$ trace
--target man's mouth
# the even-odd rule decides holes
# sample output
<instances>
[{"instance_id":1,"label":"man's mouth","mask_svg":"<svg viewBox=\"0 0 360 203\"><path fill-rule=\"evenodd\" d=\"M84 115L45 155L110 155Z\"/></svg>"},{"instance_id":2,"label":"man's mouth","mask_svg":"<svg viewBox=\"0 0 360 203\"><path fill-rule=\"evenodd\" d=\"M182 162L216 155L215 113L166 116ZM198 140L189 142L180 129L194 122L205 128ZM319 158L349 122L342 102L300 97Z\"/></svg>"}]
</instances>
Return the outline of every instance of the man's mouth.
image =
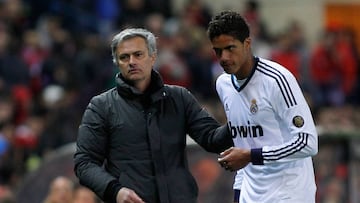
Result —
<instances>
[{"instance_id":1,"label":"man's mouth","mask_svg":"<svg viewBox=\"0 0 360 203\"><path fill-rule=\"evenodd\" d=\"M229 65L227 62L223 61L224 62L220 62L220 65L223 67L228 67Z\"/></svg>"},{"instance_id":2,"label":"man's mouth","mask_svg":"<svg viewBox=\"0 0 360 203\"><path fill-rule=\"evenodd\" d=\"M131 68L131 70L130 68L128 72L131 73L135 73L141 71L139 69L135 68Z\"/></svg>"},{"instance_id":3,"label":"man's mouth","mask_svg":"<svg viewBox=\"0 0 360 203\"><path fill-rule=\"evenodd\" d=\"M221 63L221 65L223 68L224 69L229 69L230 67L230 65L226 63Z\"/></svg>"}]
</instances>

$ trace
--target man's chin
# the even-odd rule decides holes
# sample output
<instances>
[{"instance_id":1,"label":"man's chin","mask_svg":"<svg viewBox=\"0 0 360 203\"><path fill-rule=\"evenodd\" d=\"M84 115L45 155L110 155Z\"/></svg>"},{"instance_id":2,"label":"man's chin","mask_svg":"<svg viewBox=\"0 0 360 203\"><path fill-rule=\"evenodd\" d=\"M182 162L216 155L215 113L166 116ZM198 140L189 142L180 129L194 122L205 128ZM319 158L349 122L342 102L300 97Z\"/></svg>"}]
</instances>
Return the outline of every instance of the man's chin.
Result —
<instances>
[{"instance_id":1,"label":"man's chin","mask_svg":"<svg viewBox=\"0 0 360 203\"><path fill-rule=\"evenodd\" d=\"M234 73L231 68L224 68L224 71L228 74L234 74Z\"/></svg>"},{"instance_id":2,"label":"man's chin","mask_svg":"<svg viewBox=\"0 0 360 203\"><path fill-rule=\"evenodd\" d=\"M142 76L139 72L133 71L135 72L131 72L128 74L129 78L133 79L137 79L142 77Z\"/></svg>"},{"instance_id":3,"label":"man's chin","mask_svg":"<svg viewBox=\"0 0 360 203\"><path fill-rule=\"evenodd\" d=\"M129 78L128 76L129 80L136 82L137 81L145 79L144 78L142 75L138 74L131 74L130 76L129 74Z\"/></svg>"}]
</instances>

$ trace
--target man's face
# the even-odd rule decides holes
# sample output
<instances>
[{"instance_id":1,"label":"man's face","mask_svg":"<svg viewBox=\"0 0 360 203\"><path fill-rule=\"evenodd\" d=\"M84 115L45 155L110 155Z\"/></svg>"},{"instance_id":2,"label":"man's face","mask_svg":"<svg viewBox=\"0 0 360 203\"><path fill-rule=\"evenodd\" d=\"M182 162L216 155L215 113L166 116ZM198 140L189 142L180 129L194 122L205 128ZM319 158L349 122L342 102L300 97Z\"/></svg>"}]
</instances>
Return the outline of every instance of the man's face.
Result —
<instances>
[{"instance_id":1,"label":"man's face","mask_svg":"<svg viewBox=\"0 0 360 203\"><path fill-rule=\"evenodd\" d=\"M148 51L146 42L144 38L140 37L135 37L126 40L121 43L119 43L116 49L116 58L118 66L123 77L128 80L136 83L145 80L149 80L151 76L151 71L156 59L156 55L149 56L149 52Z\"/></svg>"},{"instance_id":2,"label":"man's face","mask_svg":"<svg viewBox=\"0 0 360 203\"><path fill-rule=\"evenodd\" d=\"M240 75L244 75L247 69L246 64L249 56L251 56L250 43L250 38L246 39L243 43L233 37L229 35L220 35L212 40L213 49L215 52L216 56L219 60L220 65L221 65L226 73Z\"/></svg>"}]
</instances>

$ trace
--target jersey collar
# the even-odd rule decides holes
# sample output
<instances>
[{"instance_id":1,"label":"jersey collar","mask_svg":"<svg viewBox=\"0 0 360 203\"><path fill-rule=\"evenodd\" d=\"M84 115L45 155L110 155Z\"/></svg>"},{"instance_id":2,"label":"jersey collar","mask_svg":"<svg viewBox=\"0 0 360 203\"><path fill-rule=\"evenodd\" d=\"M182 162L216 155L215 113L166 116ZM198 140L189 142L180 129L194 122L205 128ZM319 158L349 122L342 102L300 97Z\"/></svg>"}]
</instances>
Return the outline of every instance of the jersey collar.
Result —
<instances>
[{"instance_id":1,"label":"jersey collar","mask_svg":"<svg viewBox=\"0 0 360 203\"><path fill-rule=\"evenodd\" d=\"M259 58L254 56L254 60L255 62L251 72L249 76L244 83L240 86L240 85L237 81L237 79L235 75L233 74L231 74L231 80L233 85L235 89L239 92L245 87L252 77L254 73L258 63L259 59Z\"/></svg>"}]
</instances>

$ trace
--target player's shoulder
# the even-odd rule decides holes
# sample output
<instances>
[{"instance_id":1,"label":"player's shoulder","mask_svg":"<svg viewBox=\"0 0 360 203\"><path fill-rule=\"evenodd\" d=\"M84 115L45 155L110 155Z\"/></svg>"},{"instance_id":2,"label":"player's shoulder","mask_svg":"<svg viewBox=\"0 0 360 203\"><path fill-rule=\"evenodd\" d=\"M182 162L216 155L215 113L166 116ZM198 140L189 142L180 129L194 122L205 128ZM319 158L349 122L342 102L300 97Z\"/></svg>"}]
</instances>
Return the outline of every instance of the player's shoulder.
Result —
<instances>
[{"instance_id":1,"label":"player's shoulder","mask_svg":"<svg viewBox=\"0 0 360 203\"><path fill-rule=\"evenodd\" d=\"M226 80L230 78L231 78L231 74L229 74L225 72L221 73L217 78L217 80Z\"/></svg>"},{"instance_id":2,"label":"player's shoulder","mask_svg":"<svg viewBox=\"0 0 360 203\"><path fill-rule=\"evenodd\" d=\"M278 63L267 59L258 57L257 70L264 75L270 78L275 78L273 77L280 78L294 78L293 74L285 67Z\"/></svg>"},{"instance_id":3,"label":"player's shoulder","mask_svg":"<svg viewBox=\"0 0 360 203\"><path fill-rule=\"evenodd\" d=\"M216 88L217 90L232 87L231 76L231 74L225 73L225 72L221 74L216 78Z\"/></svg>"},{"instance_id":4,"label":"player's shoulder","mask_svg":"<svg viewBox=\"0 0 360 203\"><path fill-rule=\"evenodd\" d=\"M216 79L216 82L217 84L222 83L226 83L231 81L231 74L229 74L225 72L221 73Z\"/></svg>"}]
</instances>

